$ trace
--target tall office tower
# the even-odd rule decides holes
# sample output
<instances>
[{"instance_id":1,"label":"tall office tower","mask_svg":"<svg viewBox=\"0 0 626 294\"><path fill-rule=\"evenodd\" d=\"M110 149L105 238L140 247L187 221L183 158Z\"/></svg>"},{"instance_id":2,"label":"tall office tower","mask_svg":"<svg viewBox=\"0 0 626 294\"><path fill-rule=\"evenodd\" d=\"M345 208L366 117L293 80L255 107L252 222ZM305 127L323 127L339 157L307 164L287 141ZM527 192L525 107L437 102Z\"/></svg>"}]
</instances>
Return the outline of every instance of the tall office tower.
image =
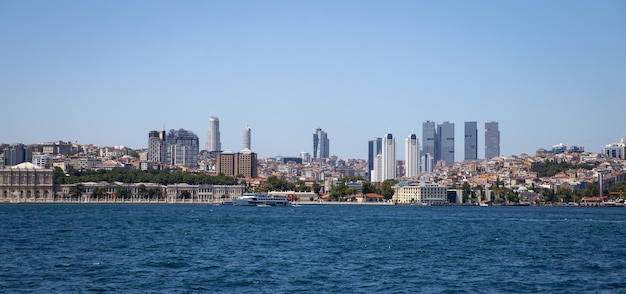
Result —
<instances>
[{"instance_id":1,"label":"tall office tower","mask_svg":"<svg viewBox=\"0 0 626 294\"><path fill-rule=\"evenodd\" d=\"M439 158L439 144L438 127L436 123L431 121L427 121L423 123L422 154L424 155L429 154L431 158L436 162ZM431 170L426 170L426 172L432 172L432 168Z\"/></svg>"},{"instance_id":2,"label":"tall office tower","mask_svg":"<svg viewBox=\"0 0 626 294\"><path fill-rule=\"evenodd\" d=\"M244 130L243 139L243 149L246 149L251 150L251 128L248 126L246 126Z\"/></svg>"},{"instance_id":3,"label":"tall office tower","mask_svg":"<svg viewBox=\"0 0 626 294\"><path fill-rule=\"evenodd\" d=\"M221 151L220 135L219 126L219 119L216 117L212 116L210 119L210 123L209 130L207 135L208 137L206 145L206 150L210 152L216 152Z\"/></svg>"},{"instance_id":4,"label":"tall office tower","mask_svg":"<svg viewBox=\"0 0 626 294\"><path fill-rule=\"evenodd\" d=\"M491 121L485 123L485 158L488 159L500 156L500 133L498 127L498 122Z\"/></svg>"},{"instance_id":5,"label":"tall office tower","mask_svg":"<svg viewBox=\"0 0 626 294\"><path fill-rule=\"evenodd\" d=\"M167 163L169 164L194 168L198 168L199 142L198 137L192 132L184 129L174 130L173 129L168 132L166 137L167 151Z\"/></svg>"},{"instance_id":6,"label":"tall office tower","mask_svg":"<svg viewBox=\"0 0 626 294\"><path fill-rule=\"evenodd\" d=\"M477 121L469 121L465 123L465 150L464 148L465 156L465 161L470 161L478 159L477 152L477 141L478 143L477 136Z\"/></svg>"},{"instance_id":7,"label":"tall office tower","mask_svg":"<svg viewBox=\"0 0 626 294\"><path fill-rule=\"evenodd\" d=\"M411 134L406 138L405 143L405 171L406 169L405 176L408 177L415 177L419 175L419 141L415 134Z\"/></svg>"},{"instance_id":8,"label":"tall office tower","mask_svg":"<svg viewBox=\"0 0 626 294\"><path fill-rule=\"evenodd\" d=\"M450 166L454 165L455 157L455 143L454 123L450 122L445 122L440 125L439 126L438 130L440 146L440 158L437 160L444 160L446 166Z\"/></svg>"},{"instance_id":9,"label":"tall office tower","mask_svg":"<svg viewBox=\"0 0 626 294\"><path fill-rule=\"evenodd\" d=\"M313 157L314 159L321 158L328 158L330 153L329 152L329 139L327 138L327 134L319 128L317 128L315 134L313 134Z\"/></svg>"},{"instance_id":10,"label":"tall office tower","mask_svg":"<svg viewBox=\"0 0 626 294\"><path fill-rule=\"evenodd\" d=\"M373 173L375 165L376 157L378 155L382 152L382 138L378 137L377 137L368 142L368 165L369 181L371 182L375 182L374 179L374 173Z\"/></svg>"},{"instance_id":11,"label":"tall office tower","mask_svg":"<svg viewBox=\"0 0 626 294\"><path fill-rule=\"evenodd\" d=\"M396 179L396 166L395 139L392 134L388 133L383 137L382 148L381 157L382 155L381 180L383 181L389 179Z\"/></svg>"},{"instance_id":12,"label":"tall office tower","mask_svg":"<svg viewBox=\"0 0 626 294\"><path fill-rule=\"evenodd\" d=\"M149 138L147 154L147 160L150 162L154 162L165 163L167 159L166 136L166 131L149 131Z\"/></svg>"}]
</instances>

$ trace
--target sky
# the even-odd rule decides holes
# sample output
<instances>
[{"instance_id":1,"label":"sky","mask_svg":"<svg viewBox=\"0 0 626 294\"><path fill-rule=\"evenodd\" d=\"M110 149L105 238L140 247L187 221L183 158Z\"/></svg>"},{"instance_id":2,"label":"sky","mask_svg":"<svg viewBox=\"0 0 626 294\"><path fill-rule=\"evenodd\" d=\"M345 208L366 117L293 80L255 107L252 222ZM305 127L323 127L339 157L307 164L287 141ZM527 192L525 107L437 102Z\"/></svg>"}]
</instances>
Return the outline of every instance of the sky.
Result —
<instances>
[{"instance_id":1,"label":"sky","mask_svg":"<svg viewBox=\"0 0 626 294\"><path fill-rule=\"evenodd\" d=\"M199 136L201 149L206 145L210 116L219 117L222 149L241 150L245 125L252 129L252 149L261 158L276 156L298 156L302 150L313 154L313 134L318 126L329 135L331 156L367 159L367 141L390 132L396 137L397 159L404 159L404 138L415 132L421 142L423 121L455 122L456 161L463 160L464 121L478 121L479 158L484 157L484 122L499 121L502 156L533 154L539 148L551 149L554 144L584 146L586 151L601 152L603 147L626 136L624 117L626 106L626 1L447 1L190 1L18 1L0 0L0 143L40 143L60 140L103 146L147 147L149 130L189 129Z\"/></svg>"}]
</instances>

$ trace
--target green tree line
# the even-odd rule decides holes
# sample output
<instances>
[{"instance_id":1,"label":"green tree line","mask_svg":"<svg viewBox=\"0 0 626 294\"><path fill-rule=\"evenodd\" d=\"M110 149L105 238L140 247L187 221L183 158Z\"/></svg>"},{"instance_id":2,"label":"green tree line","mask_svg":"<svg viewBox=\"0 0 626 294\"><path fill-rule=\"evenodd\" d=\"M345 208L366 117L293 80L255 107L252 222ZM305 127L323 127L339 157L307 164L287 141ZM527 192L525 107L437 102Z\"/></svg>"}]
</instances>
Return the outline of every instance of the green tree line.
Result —
<instances>
[{"instance_id":1,"label":"green tree line","mask_svg":"<svg viewBox=\"0 0 626 294\"><path fill-rule=\"evenodd\" d=\"M73 184L83 182L100 182L145 183L155 183L165 185L180 183L186 183L192 185L208 184L217 185L234 185L238 184L237 178L221 175L213 176L202 173L192 172L185 172L178 170L149 170L145 171L137 170L131 170L123 168L116 168L110 171L100 170L80 170L70 167L66 175L61 168L56 167L54 177L55 184Z\"/></svg>"}]
</instances>

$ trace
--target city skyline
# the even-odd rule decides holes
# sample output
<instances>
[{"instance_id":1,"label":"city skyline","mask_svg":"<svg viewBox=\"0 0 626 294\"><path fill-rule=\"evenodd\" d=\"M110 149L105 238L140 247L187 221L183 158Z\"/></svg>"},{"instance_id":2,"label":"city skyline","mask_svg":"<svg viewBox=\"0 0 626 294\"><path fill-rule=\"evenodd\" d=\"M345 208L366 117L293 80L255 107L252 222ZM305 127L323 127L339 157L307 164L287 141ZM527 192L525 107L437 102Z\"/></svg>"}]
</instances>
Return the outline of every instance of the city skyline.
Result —
<instances>
[{"instance_id":1,"label":"city skyline","mask_svg":"<svg viewBox=\"0 0 626 294\"><path fill-rule=\"evenodd\" d=\"M151 130L184 128L205 135L209 116L220 117L221 149L239 150L243 125L254 128L254 150L261 159L273 156L297 156L301 151L311 152L311 131L321 127L333 140L330 155L346 158L368 158L366 142L389 131L399 139L420 131L422 121L450 121L458 124L454 137L463 138L461 123L499 121L501 156L532 154L539 148L548 148L556 144L584 146L587 152L601 152L604 146L626 135L619 116L604 114L608 106L617 110L626 107L626 54L626 5L623 1L513 2L382 1L302 2L266 1L258 3L227 3L192 1L186 3L134 1L121 6L115 2L78 2L61 0L53 2L6 2L0 10L0 38L8 41L0 47L0 94L4 99L0 136L1 142L32 144L60 140L103 146L127 146L134 149L147 148L146 134ZM455 139L455 161L464 161L464 140ZM484 134L479 126L478 158L485 158ZM207 138L202 135L199 144L205 146Z\"/></svg>"}]
</instances>

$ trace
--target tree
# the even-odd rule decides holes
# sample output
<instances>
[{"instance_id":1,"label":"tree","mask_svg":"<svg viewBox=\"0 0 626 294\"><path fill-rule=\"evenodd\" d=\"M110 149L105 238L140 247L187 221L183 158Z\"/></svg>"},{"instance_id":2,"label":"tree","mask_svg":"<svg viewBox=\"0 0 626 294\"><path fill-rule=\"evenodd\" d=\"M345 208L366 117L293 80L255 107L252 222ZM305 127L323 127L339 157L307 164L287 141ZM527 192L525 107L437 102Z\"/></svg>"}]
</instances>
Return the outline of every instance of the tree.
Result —
<instances>
[{"instance_id":1,"label":"tree","mask_svg":"<svg viewBox=\"0 0 626 294\"><path fill-rule=\"evenodd\" d=\"M180 195L182 199L191 199L191 193L188 191L186 190L182 190L184 191L181 191Z\"/></svg>"},{"instance_id":2,"label":"tree","mask_svg":"<svg viewBox=\"0 0 626 294\"><path fill-rule=\"evenodd\" d=\"M384 200L388 200L392 198L395 192L392 187L392 186L397 184L398 182L397 180L393 179L387 179L382 182L381 186L381 190Z\"/></svg>"},{"instance_id":3,"label":"tree","mask_svg":"<svg viewBox=\"0 0 626 294\"><path fill-rule=\"evenodd\" d=\"M106 194L104 188L100 187L99 187L95 189L94 190L91 195L91 198L94 199L100 200L105 198Z\"/></svg>"}]
</instances>

